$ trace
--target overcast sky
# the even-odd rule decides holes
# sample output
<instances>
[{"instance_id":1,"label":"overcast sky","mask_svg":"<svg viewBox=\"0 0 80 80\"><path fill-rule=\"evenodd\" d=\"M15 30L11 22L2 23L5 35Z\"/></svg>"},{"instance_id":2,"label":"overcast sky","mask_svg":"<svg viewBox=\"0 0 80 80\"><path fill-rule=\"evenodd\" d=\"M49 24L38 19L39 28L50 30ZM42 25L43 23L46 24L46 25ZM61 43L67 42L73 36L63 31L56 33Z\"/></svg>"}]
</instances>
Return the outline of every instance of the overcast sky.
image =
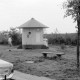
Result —
<instances>
[{"instance_id":1,"label":"overcast sky","mask_svg":"<svg viewBox=\"0 0 80 80\"><path fill-rule=\"evenodd\" d=\"M53 31L53 34L56 30L57 27L58 32L61 33L71 33L76 32L76 28L75 27L76 23L74 24L72 19L70 17L66 18L63 18L64 14L65 14L63 9L62 7L62 3L67 0L0 0L0 31L5 30L9 30L10 27L17 27L29 20L33 17L34 18L44 24L48 26L49 28L45 31L48 33L52 33Z\"/></svg>"}]
</instances>

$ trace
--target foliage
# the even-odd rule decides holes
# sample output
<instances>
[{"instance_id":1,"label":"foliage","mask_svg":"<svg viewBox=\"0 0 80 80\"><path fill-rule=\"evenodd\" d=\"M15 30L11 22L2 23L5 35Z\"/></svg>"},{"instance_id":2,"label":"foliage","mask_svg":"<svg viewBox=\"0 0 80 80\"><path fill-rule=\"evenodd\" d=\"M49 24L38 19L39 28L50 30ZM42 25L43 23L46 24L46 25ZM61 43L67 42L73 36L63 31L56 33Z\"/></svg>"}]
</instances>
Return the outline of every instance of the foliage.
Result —
<instances>
[{"instance_id":1,"label":"foliage","mask_svg":"<svg viewBox=\"0 0 80 80\"><path fill-rule=\"evenodd\" d=\"M69 16L73 16L71 17L75 20L73 21L77 21L79 19L80 15L77 14L80 14L80 0L66 0L68 1L63 3L63 8L67 10L66 11L65 17Z\"/></svg>"},{"instance_id":2,"label":"foliage","mask_svg":"<svg viewBox=\"0 0 80 80\"><path fill-rule=\"evenodd\" d=\"M0 44L8 44L8 31L2 31L4 32L0 32Z\"/></svg>"},{"instance_id":3,"label":"foliage","mask_svg":"<svg viewBox=\"0 0 80 80\"><path fill-rule=\"evenodd\" d=\"M60 44L71 45L76 45L77 43L77 37L76 39L77 35L76 33L69 34L65 33L67 34L44 34L44 38L45 36L48 40L48 43L51 44L59 44L62 45ZM21 33L15 28L11 28L10 31L4 31L0 33L0 44L8 44L8 38L10 34L12 37L13 42L12 40L13 45L21 45L22 40L21 35Z\"/></svg>"},{"instance_id":4,"label":"foliage","mask_svg":"<svg viewBox=\"0 0 80 80\"><path fill-rule=\"evenodd\" d=\"M15 28L11 28L9 32L9 34L12 38L12 41L13 45L17 45L21 44L22 40L21 36L21 32L20 34L19 31Z\"/></svg>"},{"instance_id":5,"label":"foliage","mask_svg":"<svg viewBox=\"0 0 80 80\"><path fill-rule=\"evenodd\" d=\"M12 41L13 45L17 45L21 44L22 41L21 34L16 28L11 28L10 31L4 31L0 32L0 44L8 44L8 39L10 35L12 37Z\"/></svg>"},{"instance_id":6,"label":"foliage","mask_svg":"<svg viewBox=\"0 0 80 80\"><path fill-rule=\"evenodd\" d=\"M76 39L77 35L76 33L72 33L72 34L45 34L44 36L48 39L48 43L53 45L54 44L59 44L62 45L60 44L71 45L77 45L77 37ZM56 35L56 37L54 36Z\"/></svg>"}]
</instances>

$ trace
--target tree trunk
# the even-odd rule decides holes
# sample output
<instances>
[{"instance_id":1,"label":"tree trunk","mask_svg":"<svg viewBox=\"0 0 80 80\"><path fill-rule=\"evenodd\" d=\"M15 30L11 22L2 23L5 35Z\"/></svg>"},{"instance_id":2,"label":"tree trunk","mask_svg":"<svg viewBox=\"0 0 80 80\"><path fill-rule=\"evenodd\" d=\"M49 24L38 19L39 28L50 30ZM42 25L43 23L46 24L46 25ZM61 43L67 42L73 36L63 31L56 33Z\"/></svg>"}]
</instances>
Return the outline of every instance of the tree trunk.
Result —
<instances>
[{"instance_id":1,"label":"tree trunk","mask_svg":"<svg viewBox=\"0 0 80 80\"><path fill-rule=\"evenodd\" d=\"M80 31L80 24L78 19L77 24L78 28L77 37L77 67L79 73L79 43Z\"/></svg>"}]
</instances>

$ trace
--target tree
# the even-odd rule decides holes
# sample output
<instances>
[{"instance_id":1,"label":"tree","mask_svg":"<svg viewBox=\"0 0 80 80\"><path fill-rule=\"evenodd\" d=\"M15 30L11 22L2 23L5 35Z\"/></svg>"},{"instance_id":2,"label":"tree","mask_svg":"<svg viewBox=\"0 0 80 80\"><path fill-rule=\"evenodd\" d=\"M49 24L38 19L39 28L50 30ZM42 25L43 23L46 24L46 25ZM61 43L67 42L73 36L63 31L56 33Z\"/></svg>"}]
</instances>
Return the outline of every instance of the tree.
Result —
<instances>
[{"instance_id":1,"label":"tree","mask_svg":"<svg viewBox=\"0 0 80 80\"><path fill-rule=\"evenodd\" d=\"M63 6L66 10L65 17L69 16L73 16L72 17L75 22L77 22L77 26L78 30L77 35L77 68L79 72L79 44L80 30L80 0L67 0L67 2L65 2L64 1Z\"/></svg>"},{"instance_id":2,"label":"tree","mask_svg":"<svg viewBox=\"0 0 80 80\"><path fill-rule=\"evenodd\" d=\"M12 38L12 41L13 45L20 45L22 42L21 33L15 28L11 28L9 34Z\"/></svg>"}]
</instances>

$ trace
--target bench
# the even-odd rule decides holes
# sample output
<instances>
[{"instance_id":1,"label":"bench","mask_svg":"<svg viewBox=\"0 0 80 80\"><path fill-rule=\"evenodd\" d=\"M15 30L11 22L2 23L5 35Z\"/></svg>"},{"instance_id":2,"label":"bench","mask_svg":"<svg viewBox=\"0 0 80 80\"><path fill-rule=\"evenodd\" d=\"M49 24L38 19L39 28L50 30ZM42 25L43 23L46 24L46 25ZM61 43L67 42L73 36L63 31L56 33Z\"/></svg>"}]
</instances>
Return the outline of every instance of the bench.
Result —
<instances>
[{"instance_id":1,"label":"bench","mask_svg":"<svg viewBox=\"0 0 80 80\"><path fill-rule=\"evenodd\" d=\"M61 56L65 54L62 52L58 53L56 53L56 56L59 58L63 57Z\"/></svg>"},{"instance_id":2,"label":"bench","mask_svg":"<svg viewBox=\"0 0 80 80\"><path fill-rule=\"evenodd\" d=\"M53 54L53 52L42 52L44 58L47 58L47 54Z\"/></svg>"},{"instance_id":3,"label":"bench","mask_svg":"<svg viewBox=\"0 0 80 80\"><path fill-rule=\"evenodd\" d=\"M48 52L42 52L44 58L47 58L47 54L54 54L56 57L61 58L62 54L63 55L65 54L62 52L58 53Z\"/></svg>"}]
</instances>

